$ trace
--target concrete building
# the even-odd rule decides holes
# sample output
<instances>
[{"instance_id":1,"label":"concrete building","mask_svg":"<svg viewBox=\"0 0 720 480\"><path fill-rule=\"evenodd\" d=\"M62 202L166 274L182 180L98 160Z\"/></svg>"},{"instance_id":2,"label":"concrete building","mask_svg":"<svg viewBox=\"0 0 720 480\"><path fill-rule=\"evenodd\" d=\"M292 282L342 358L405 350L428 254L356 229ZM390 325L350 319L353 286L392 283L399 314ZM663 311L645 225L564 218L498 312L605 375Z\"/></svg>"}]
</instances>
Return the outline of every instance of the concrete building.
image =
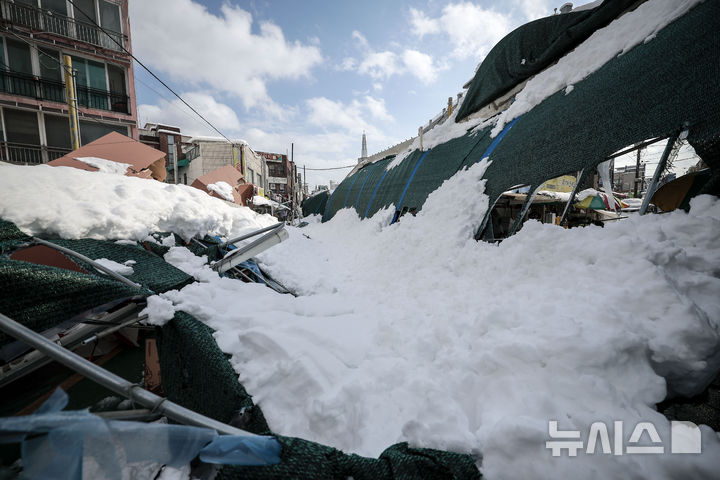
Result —
<instances>
[{"instance_id":1,"label":"concrete building","mask_svg":"<svg viewBox=\"0 0 720 480\"><path fill-rule=\"evenodd\" d=\"M615 192L626 193L630 193L634 191L634 187L636 176L636 165L626 165L628 166L619 167L614 170L613 187ZM639 179L642 183L640 185L639 191L645 191L645 164L641 164L640 169Z\"/></svg>"},{"instance_id":2,"label":"concrete building","mask_svg":"<svg viewBox=\"0 0 720 480\"><path fill-rule=\"evenodd\" d=\"M40 164L62 156L72 150L62 62L63 55L70 55L75 73L81 145L86 144L111 132L117 132L137 140L138 134L132 58L123 48L131 52L130 26L128 16L128 0L76 0L71 4L63 0L0 0L0 60L2 66L0 76L0 160L23 164Z\"/></svg>"},{"instance_id":3,"label":"concrete building","mask_svg":"<svg viewBox=\"0 0 720 480\"><path fill-rule=\"evenodd\" d=\"M298 202L299 185L297 171L295 164L289 159L287 155L274 153L262 152L258 152L265 160L267 164L268 174L268 186L271 198L280 203L290 202L293 201Z\"/></svg>"},{"instance_id":4,"label":"concrete building","mask_svg":"<svg viewBox=\"0 0 720 480\"><path fill-rule=\"evenodd\" d=\"M166 125L153 123L146 123L144 127L139 130L139 139L142 143L161 151L166 154L167 183L178 183L188 185L188 173L189 163L183 150L183 138L180 127ZM176 181L174 176L175 168L175 162L177 162L178 180ZM189 136L184 138L189 141Z\"/></svg>"},{"instance_id":5,"label":"concrete building","mask_svg":"<svg viewBox=\"0 0 720 480\"><path fill-rule=\"evenodd\" d=\"M238 169L243 175L245 182L255 185L257 194L265 195L267 184L267 175L265 163L263 157L252 150L244 140L233 140L232 144L223 138L217 137L191 137L184 148L185 158L189 163L187 167L187 183L191 184L198 178L227 165L231 165Z\"/></svg>"}]
</instances>

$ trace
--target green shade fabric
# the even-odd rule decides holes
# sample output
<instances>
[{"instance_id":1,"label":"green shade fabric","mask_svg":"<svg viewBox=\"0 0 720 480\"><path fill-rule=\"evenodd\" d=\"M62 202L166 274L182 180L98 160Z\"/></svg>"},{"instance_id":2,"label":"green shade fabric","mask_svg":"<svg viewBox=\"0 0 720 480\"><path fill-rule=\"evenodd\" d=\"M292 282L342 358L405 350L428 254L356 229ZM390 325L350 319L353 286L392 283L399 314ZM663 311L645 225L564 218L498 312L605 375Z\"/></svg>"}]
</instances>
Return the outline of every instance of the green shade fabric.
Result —
<instances>
[{"instance_id":1,"label":"green shade fabric","mask_svg":"<svg viewBox=\"0 0 720 480\"><path fill-rule=\"evenodd\" d=\"M720 52L720 2L703 2L663 29L652 39L615 58L574 86L572 92L559 91L519 118L494 139L490 137L490 127L434 147L419 166L412 181L408 183L422 152L415 151L381 179L386 163L379 162L362 192L355 208L361 217L370 216L381 208L399 202L404 189L408 185L403 205L420 210L428 195L458 170L482 160L492 145L491 162L484 175L485 189L492 205L503 192L518 185L531 185L531 190L550 179L584 170L586 175L614 152L649 138L666 137L685 128L689 129L688 141L711 170L711 177L699 193L714 193L720 191L720 110L711 99L720 98L720 62L712 60L712 52ZM367 166L341 182L329 203L324 220L332 218L343 205L346 192L361 182L353 179L372 165ZM365 211L364 197L379 184L370 209Z\"/></svg>"},{"instance_id":2,"label":"green shade fabric","mask_svg":"<svg viewBox=\"0 0 720 480\"><path fill-rule=\"evenodd\" d=\"M594 31L605 26L637 1L635 0L605 0L601 5L593 9L550 16L525 24L504 37L487 55L477 70L470 84L464 101L460 107L456 119L460 121L547 67L589 37Z\"/></svg>"}]
</instances>

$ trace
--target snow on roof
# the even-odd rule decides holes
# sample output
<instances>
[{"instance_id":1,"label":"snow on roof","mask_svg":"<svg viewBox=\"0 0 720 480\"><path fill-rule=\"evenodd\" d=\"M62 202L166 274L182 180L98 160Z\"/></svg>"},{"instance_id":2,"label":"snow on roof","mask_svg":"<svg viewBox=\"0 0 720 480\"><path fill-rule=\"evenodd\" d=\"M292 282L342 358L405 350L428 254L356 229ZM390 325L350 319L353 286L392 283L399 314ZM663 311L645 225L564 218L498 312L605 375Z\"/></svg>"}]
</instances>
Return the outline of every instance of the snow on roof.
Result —
<instances>
[{"instance_id":1,"label":"snow on roof","mask_svg":"<svg viewBox=\"0 0 720 480\"><path fill-rule=\"evenodd\" d=\"M222 137L204 136L191 136L189 141L192 143L195 142L217 142L228 143L228 140ZM230 139L231 143L238 144L243 144L248 145L247 141L240 139Z\"/></svg>"},{"instance_id":2,"label":"snow on roof","mask_svg":"<svg viewBox=\"0 0 720 480\"><path fill-rule=\"evenodd\" d=\"M164 163L165 153L121 134L116 132L112 132L55 160L48 162L49 166L68 166L90 171L98 171L97 167L91 166L86 162L77 161L77 158L97 158L113 162L130 165L131 174L135 174L152 167L154 176L161 181L165 178ZM162 163L162 168L155 168L158 163Z\"/></svg>"}]
</instances>

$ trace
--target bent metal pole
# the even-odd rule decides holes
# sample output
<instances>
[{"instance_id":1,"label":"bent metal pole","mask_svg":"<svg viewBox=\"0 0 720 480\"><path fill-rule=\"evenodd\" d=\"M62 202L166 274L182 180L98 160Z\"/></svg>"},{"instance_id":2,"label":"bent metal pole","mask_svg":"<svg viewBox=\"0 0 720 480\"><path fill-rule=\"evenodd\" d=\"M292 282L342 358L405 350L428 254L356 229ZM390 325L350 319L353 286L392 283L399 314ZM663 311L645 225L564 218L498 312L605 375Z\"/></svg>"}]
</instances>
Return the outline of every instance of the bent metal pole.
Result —
<instances>
[{"instance_id":1,"label":"bent metal pole","mask_svg":"<svg viewBox=\"0 0 720 480\"><path fill-rule=\"evenodd\" d=\"M242 430L197 413L154 394L128 381L69 351L4 315L0 314L0 330L25 343L35 348L54 360L94 381L112 391L182 424L211 428L222 434L245 436L256 436L255 434Z\"/></svg>"}]
</instances>

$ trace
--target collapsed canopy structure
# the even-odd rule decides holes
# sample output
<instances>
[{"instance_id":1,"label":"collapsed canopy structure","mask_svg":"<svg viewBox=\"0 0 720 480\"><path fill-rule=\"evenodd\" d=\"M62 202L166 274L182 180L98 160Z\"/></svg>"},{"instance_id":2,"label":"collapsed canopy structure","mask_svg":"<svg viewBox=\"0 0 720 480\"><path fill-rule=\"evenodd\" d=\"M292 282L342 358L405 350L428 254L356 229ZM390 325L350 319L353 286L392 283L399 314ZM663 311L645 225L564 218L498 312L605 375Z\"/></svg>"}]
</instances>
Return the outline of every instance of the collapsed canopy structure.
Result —
<instances>
[{"instance_id":1,"label":"collapsed canopy structure","mask_svg":"<svg viewBox=\"0 0 720 480\"><path fill-rule=\"evenodd\" d=\"M711 170L712 174L700 193L709 193L717 190L720 177L720 110L714 100L720 96L720 63L716 57L720 47L720 3L704 2L695 6L644 42L613 58L570 88L557 91L523 114L508 120L499 134L492 135L494 124L490 119L480 124L468 122L468 132L430 149L413 151L394 168L388 168L393 159L387 158L365 166L345 178L328 200L322 216L325 222L343 208L354 208L362 219L394 204L397 216L420 210L428 195L459 170L489 157L490 164L484 174L485 190L492 206L504 191L519 185L529 185L532 191L549 179L581 171L585 177L612 154L625 147L653 138L669 138L687 130L687 140ZM481 103L499 95L521 79L498 81L482 77L498 67L485 67L486 62L497 62L504 56L497 52L490 55L479 69L457 117L477 111ZM531 23L510 34L502 43L506 44L502 51L509 51L508 43L536 36L541 24ZM563 38L557 30L564 22L550 20L552 38ZM578 23L567 20L566 34L570 35ZM545 52L558 42L546 41L539 46ZM582 15L589 24L603 23L592 19L592 13ZM604 3L595 14L608 14ZM608 2L621 5L615 12L622 11L625 2ZM487 220L478 218L478 229ZM527 27L533 35L522 33ZM584 29L583 38L590 34ZM597 40L591 36L586 42Z\"/></svg>"}]
</instances>

